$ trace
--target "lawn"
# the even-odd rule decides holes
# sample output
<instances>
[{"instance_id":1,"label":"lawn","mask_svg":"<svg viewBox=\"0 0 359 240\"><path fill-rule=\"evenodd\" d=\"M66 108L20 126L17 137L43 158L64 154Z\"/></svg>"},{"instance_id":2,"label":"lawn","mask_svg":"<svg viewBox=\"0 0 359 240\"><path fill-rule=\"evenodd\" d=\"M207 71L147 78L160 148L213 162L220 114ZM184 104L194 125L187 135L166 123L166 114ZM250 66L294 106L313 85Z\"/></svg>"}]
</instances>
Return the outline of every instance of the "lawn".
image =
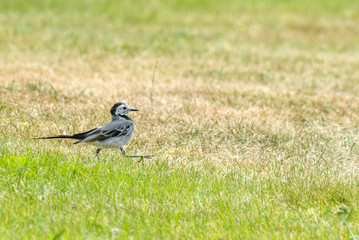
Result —
<instances>
[{"instance_id":1,"label":"lawn","mask_svg":"<svg viewBox=\"0 0 359 240\"><path fill-rule=\"evenodd\" d=\"M1 0L0 8L0 239L355 239L359 238L359 2L351 0L256 0L252 1L176 0L165 1L65 0ZM110 107L119 100L141 110L129 115L136 122L136 132L126 150L129 154L155 154L154 158L139 163L132 159L123 158L117 149L103 150L97 159L94 146L83 144L75 145L69 140L32 140L36 137L85 131L110 121Z\"/></svg>"}]
</instances>

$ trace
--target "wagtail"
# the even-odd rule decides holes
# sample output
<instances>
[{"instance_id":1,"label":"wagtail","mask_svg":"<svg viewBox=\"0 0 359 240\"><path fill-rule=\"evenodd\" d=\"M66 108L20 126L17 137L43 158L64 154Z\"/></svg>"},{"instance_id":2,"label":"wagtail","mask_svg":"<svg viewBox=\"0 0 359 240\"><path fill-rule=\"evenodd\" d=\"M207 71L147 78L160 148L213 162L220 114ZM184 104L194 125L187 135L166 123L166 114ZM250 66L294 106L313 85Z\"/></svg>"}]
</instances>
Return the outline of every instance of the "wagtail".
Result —
<instances>
[{"instance_id":1,"label":"wagtail","mask_svg":"<svg viewBox=\"0 0 359 240\"><path fill-rule=\"evenodd\" d=\"M79 140L73 144L84 143L91 143L97 147L96 154L98 155L100 151L104 148L120 148L123 156L130 157L139 157L140 161L144 158L150 158L153 156L127 156L123 146L129 142L132 137L135 130L135 125L132 119L127 116L128 113L132 111L139 111L136 109L132 108L128 105L124 103L118 103L114 104L110 111L113 120L109 122L102 126L89 130L89 131L72 135L61 135L46 137L40 137L34 139L49 139L64 138L75 139Z\"/></svg>"}]
</instances>

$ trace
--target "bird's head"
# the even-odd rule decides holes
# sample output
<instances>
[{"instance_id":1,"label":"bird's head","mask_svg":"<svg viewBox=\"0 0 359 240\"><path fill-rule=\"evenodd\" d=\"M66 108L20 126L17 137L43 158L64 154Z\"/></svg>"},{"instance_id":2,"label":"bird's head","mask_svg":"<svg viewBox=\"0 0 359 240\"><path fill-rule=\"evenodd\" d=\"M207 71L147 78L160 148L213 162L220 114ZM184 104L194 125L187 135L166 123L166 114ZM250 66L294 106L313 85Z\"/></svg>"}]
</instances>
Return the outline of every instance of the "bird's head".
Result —
<instances>
[{"instance_id":1,"label":"bird's head","mask_svg":"<svg viewBox=\"0 0 359 240\"><path fill-rule=\"evenodd\" d=\"M118 102L119 103L114 104L110 111L111 115L114 117L116 117L126 115L131 111L139 111L139 110L132 108L128 105L127 104Z\"/></svg>"}]
</instances>

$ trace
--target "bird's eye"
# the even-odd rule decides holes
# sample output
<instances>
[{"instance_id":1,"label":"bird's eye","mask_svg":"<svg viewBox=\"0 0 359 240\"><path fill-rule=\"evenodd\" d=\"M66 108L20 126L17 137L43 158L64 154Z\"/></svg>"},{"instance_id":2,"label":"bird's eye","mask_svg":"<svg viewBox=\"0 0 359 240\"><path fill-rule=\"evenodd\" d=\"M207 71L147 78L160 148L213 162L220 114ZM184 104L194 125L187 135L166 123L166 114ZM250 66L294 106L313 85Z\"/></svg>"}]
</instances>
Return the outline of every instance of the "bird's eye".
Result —
<instances>
[{"instance_id":1,"label":"bird's eye","mask_svg":"<svg viewBox=\"0 0 359 240\"><path fill-rule=\"evenodd\" d=\"M128 108L124 107L122 108L125 110Z\"/></svg>"}]
</instances>

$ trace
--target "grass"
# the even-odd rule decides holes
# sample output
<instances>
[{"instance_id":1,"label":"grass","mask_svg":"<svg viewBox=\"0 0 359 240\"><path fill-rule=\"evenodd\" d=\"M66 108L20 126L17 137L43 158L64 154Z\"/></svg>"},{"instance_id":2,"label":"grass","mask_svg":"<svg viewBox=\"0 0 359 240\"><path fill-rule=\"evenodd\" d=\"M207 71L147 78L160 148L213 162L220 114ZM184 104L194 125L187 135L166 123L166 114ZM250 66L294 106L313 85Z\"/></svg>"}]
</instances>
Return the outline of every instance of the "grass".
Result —
<instances>
[{"instance_id":1,"label":"grass","mask_svg":"<svg viewBox=\"0 0 359 240\"><path fill-rule=\"evenodd\" d=\"M0 239L102 239L106 238L161 239L359 239L358 191L359 87L358 2L346 0L289 1L275 0L235 1L110 1L9 0L0 2L0 129ZM126 102L142 111L131 115L137 126L134 138L126 149L129 154L157 154L154 158L141 163L121 158L119 150L104 150L99 160L94 155L95 148L88 145L72 145L70 141L33 141L32 137L82 131L109 121L109 108L117 101ZM156 77L151 79L158 60Z\"/></svg>"}]
</instances>

